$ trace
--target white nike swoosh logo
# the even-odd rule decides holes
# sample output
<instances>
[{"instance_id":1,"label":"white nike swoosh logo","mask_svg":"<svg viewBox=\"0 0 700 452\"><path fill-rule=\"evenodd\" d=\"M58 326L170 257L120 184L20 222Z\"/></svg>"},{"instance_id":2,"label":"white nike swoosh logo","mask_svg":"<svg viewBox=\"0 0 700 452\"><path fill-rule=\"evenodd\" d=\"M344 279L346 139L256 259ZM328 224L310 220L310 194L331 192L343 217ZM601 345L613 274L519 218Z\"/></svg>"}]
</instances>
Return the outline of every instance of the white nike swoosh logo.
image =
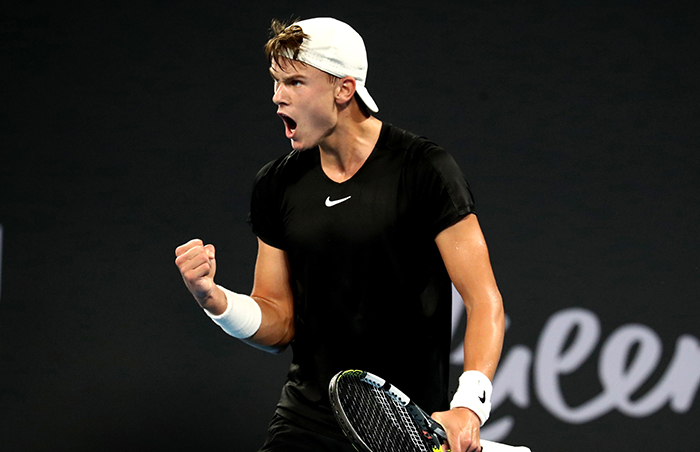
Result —
<instances>
[{"instance_id":1,"label":"white nike swoosh logo","mask_svg":"<svg viewBox=\"0 0 700 452\"><path fill-rule=\"evenodd\" d=\"M325 206L328 207L332 207L348 200L352 197L350 196L344 198L336 200L331 200L329 195L329 197L325 200Z\"/></svg>"}]
</instances>

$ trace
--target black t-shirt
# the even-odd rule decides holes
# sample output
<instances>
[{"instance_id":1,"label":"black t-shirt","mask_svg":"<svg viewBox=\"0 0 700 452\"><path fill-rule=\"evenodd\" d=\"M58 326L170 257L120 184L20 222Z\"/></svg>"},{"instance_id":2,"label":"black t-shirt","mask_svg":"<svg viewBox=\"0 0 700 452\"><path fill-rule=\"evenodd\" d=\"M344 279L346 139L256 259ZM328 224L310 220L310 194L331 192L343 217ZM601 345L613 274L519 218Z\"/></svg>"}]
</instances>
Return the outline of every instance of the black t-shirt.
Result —
<instances>
[{"instance_id":1,"label":"black t-shirt","mask_svg":"<svg viewBox=\"0 0 700 452\"><path fill-rule=\"evenodd\" d=\"M434 240L437 234L473 211L473 200L466 180L452 157L434 143L388 124L384 124L377 144L365 163L351 179L342 183L333 182L322 171L318 149L295 151L268 164L256 176L251 206L250 222L256 235L266 243L287 252L291 269L291 285L294 295L295 336L292 343L293 360L278 408L280 414L314 426L317 430L340 434L329 407L327 390L330 379L338 371L353 368L375 373L398 387L428 412L448 409L448 393L451 299L451 284Z\"/></svg>"}]
</instances>

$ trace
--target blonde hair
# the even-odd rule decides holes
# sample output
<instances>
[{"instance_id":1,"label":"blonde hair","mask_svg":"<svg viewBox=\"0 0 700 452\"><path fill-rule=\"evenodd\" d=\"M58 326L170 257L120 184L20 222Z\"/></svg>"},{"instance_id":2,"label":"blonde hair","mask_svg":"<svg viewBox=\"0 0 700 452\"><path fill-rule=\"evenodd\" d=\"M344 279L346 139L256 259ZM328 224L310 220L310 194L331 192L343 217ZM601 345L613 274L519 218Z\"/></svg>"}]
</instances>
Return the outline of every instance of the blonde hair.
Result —
<instances>
[{"instance_id":1,"label":"blonde hair","mask_svg":"<svg viewBox=\"0 0 700 452\"><path fill-rule=\"evenodd\" d=\"M273 18L271 25L271 31L272 35L265 46L265 53L270 65L274 60L279 66L281 58L290 58L296 60L300 52L303 41L310 37L305 34L300 26L294 25L295 21L291 24Z\"/></svg>"}]
</instances>

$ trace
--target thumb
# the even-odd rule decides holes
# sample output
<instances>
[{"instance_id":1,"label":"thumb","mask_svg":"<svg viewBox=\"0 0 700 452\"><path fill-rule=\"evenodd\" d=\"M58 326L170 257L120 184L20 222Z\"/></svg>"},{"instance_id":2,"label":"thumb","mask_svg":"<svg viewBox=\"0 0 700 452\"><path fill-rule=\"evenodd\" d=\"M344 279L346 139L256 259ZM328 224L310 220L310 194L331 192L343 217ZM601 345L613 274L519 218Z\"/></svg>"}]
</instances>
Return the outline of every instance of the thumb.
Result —
<instances>
[{"instance_id":1,"label":"thumb","mask_svg":"<svg viewBox=\"0 0 700 452\"><path fill-rule=\"evenodd\" d=\"M440 412L433 412L430 417L435 421L444 429L444 425L441 418L442 418L442 413ZM446 441L444 442L443 442L441 450L444 451L450 451L449 443Z\"/></svg>"},{"instance_id":2,"label":"thumb","mask_svg":"<svg viewBox=\"0 0 700 452\"><path fill-rule=\"evenodd\" d=\"M207 257L210 259L215 259L215 249L214 245L210 244L209 244L204 247L204 248L207 254Z\"/></svg>"},{"instance_id":3,"label":"thumb","mask_svg":"<svg viewBox=\"0 0 700 452\"><path fill-rule=\"evenodd\" d=\"M433 412L430 417L439 424L444 430L444 425L443 420L444 412Z\"/></svg>"}]
</instances>

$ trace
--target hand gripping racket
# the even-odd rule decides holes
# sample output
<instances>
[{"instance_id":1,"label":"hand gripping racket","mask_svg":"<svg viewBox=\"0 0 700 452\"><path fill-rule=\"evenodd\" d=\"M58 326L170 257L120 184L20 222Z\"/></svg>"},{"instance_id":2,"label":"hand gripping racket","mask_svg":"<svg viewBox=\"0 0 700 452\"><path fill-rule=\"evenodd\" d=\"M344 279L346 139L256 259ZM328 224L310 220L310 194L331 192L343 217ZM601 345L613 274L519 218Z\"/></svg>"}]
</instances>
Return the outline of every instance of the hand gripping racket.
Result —
<instances>
[{"instance_id":1,"label":"hand gripping racket","mask_svg":"<svg viewBox=\"0 0 700 452\"><path fill-rule=\"evenodd\" d=\"M335 416L341 428L354 447L361 452L440 452L447 437L443 428L401 391L381 378L368 372L359 370L347 370L340 372L333 377L329 386L330 403ZM510 446L481 439L482 451L487 452L507 452L514 451L530 452L528 448Z\"/></svg>"}]
</instances>

